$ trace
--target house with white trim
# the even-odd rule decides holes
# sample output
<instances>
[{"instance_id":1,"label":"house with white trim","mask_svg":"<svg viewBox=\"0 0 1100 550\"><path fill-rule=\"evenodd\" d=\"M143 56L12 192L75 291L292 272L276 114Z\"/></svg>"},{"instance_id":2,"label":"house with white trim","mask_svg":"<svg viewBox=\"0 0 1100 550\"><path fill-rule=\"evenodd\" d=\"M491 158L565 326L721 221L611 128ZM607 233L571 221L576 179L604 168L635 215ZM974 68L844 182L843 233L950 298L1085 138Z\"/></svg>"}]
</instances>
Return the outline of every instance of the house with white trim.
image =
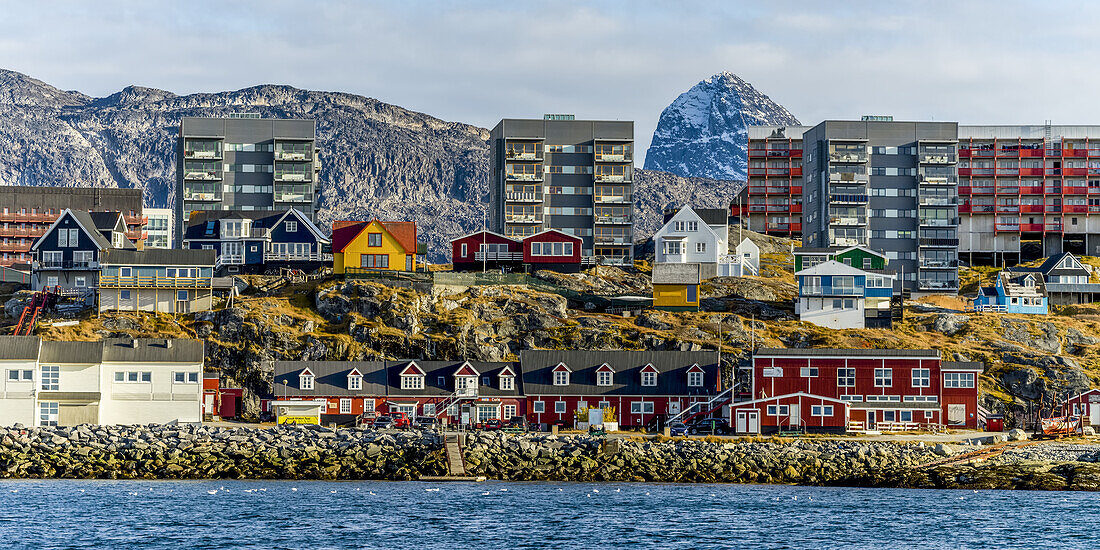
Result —
<instances>
[{"instance_id":1,"label":"house with white trim","mask_svg":"<svg viewBox=\"0 0 1100 550\"><path fill-rule=\"evenodd\" d=\"M890 328L892 324L891 301L896 274L881 270L863 270L831 259L796 272L799 291L796 301L796 312L802 320L824 327L837 329L866 328Z\"/></svg>"},{"instance_id":2,"label":"house with white trim","mask_svg":"<svg viewBox=\"0 0 1100 550\"><path fill-rule=\"evenodd\" d=\"M697 263L701 265L702 279L708 279L716 276L729 274L729 265L733 260L729 254L728 241L728 212L723 209L704 209L696 210L689 206L665 212L665 224L654 234L655 264L670 263Z\"/></svg>"}]
</instances>

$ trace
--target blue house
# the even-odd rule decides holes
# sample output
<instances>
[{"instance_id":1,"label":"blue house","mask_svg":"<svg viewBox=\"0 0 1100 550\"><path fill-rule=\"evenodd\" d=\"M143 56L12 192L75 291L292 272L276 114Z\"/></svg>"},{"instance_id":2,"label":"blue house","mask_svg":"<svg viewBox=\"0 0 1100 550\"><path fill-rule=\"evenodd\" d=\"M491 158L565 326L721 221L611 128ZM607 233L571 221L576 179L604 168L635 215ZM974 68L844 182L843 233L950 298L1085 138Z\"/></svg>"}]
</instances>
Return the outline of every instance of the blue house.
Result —
<instances>
[{"instance_id":1,"label":"blue house","mask_svg":"<svg viewBox=\"0 0 1100 550\"><path fill-rule=\"evenodd\" d=\"M98 284L101 257L108 249L135 249L134 245L126 236L127 227L122 215L117 212L99 212L91 213L79 210L65 209L43 235L39 237L31 247L32 265L31 283L34 290L47 287L60 289L64 293L78 295L93 294Z\"/></svg>"},{"instance_id":2,"label":"blue house","mask_svg":"<svg viewBox=\"0 0 1100 550\"><path fill-rule=\"evenodd\" d=\"M331 260L330 241L319 228L297 209L284 211L204 211L193 213L187 224L182 247L186 249L203 249L216 251L214 270L219 274L232 273L272 273L283 267L313 272Z\"/></svg>"},{"instance_id":3,"label":"blue house","mask_svg":"<svg viewBox=\"0 0 1100 550\"><path fill-rule=\"evenodd\" d=\"M864 328L891 328L893 319L891 306L896 275L884 270L863 270L831 259L794 273L798 281L799 292L796 302L796 311L801 319L823 327L839 329Z\"/></svg>"},{"instance_id":4,"label":"blue house","mask_svg":"<svg viewBox=\"0 0 1100 550\"><path fill-rule=\"evenodd\" d=\"M1044 278L1042 272L1022 272L1000 271L994 287L980 287L978 292L974 299L974 311L981 312L993 312L1023 314L1037 314L1044 315L1048 313L1048 300L1046 295Z\"/></svg>"}]
</instances>

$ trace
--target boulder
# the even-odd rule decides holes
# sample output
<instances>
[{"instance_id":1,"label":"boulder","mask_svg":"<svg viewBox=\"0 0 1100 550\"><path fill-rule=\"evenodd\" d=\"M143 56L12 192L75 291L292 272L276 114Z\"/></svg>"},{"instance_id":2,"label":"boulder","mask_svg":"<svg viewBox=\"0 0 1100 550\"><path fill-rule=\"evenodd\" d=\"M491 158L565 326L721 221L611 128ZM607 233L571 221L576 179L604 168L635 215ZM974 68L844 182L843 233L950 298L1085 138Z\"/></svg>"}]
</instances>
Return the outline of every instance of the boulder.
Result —
<instances>
[{"instance_id":1,"label":"boulder","mask_svg":"<svg viewBox=\"0 0 1100 550\"><path fill-rule=\"evenodd\" d=\"M1028 434L1024 430L1017 428L1008 431L1008 441L1024 441L1028 439Z\"/></svg>"},{"instance_id":2,"label":"boulder","mask_svg":"<svg viewBox=\"0 0 1100 550\"><path fill-rule=\"evenodd\" d=\"M935 316L932 325L933 330L940 332L948 336L954 336L966 328L970 318L966 315L942 313Z\"/></svg>"}]
</instances>

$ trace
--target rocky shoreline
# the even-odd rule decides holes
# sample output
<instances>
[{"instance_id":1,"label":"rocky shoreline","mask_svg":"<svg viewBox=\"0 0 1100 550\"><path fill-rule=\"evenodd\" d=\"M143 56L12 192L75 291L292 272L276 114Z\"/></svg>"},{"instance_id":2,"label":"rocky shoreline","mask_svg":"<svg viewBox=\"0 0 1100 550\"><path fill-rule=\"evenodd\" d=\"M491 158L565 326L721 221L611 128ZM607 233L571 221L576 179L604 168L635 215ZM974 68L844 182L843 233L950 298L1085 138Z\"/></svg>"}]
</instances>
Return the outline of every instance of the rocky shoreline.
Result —
<instances>
[{"instance_id":1,"label":"rocky shoreline","mask_svg":"<svg viewBox=\"0 0 1100 550\"><path fill-rule=\"evenodd\" d=\"M468 433L464 451L468 475L504 480L773 483L825 486L998 489L1100 490L1100 445L1038 445L1011 449L1000 456L978 464L923 467L931 462L981 447L962 446L958 449L910 443L814 439L768 441L679 439L606 439L577 435ZM319 427L223 428L205 426L173 425L144 427L0 428L0 478L412 480L448 474L440 435L429 432L380 432L356 429L331 430Z\"/></svg>"}]
</instances>

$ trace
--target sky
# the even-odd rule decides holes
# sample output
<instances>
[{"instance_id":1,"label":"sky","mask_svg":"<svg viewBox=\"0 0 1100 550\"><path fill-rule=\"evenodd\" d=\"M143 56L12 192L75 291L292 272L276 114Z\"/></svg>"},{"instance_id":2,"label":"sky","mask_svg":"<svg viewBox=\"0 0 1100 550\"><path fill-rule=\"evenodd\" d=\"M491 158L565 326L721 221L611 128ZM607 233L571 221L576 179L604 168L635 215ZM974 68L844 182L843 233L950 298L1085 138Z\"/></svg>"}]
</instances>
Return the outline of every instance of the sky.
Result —
<instances>
[{"instance_id":1,"label":"sky","mask_svg":"<svg viewBox=\"0 0 1100 550\"><path fill-rule=\"evenodd\" d=\"M807 123L875 114L910 120L952 120L972 124L1100 124L1100 106L1094 91L1100 88L1100 41L1095 39L1100 3L1044 1L907 2L667 1L436 2L421 0L378 2L345 0L289 1L67 1L35 2L0 0L5 30L0 37L0 68L18 71L58 87L102 98L130 84L164 89L179 94L232 90L258 84L285 84L308 89L352 92L449 120L491 127L502 117L540 117L544 113L573 113L579 118L634 120L637 151L645 152L662 109L700 80L726 69L740 76Z\"/></svg>"}]
</instances>

